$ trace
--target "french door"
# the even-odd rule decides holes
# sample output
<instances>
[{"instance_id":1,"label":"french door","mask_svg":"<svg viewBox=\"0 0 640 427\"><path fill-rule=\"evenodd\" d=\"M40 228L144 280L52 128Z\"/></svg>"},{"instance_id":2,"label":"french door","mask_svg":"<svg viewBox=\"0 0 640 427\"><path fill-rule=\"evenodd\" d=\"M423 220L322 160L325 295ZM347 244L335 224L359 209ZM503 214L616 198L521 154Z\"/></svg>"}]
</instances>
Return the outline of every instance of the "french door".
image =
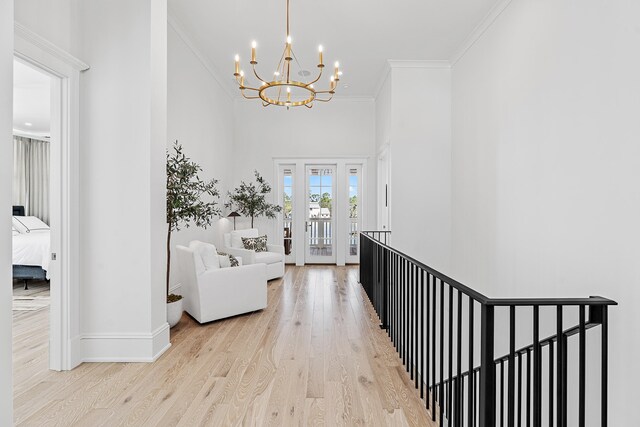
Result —
<instances>
[{"instance_id":1,"label":"french door","mask_svg":"<svg viewBox=\"0 0 640 427\"><path fill-rule=\"evenodd\" d=\"M336 165L306 165L306 200L305 227L305 263L320 264L336 264L336 242L335 229L336 217L335 213L336 203Z\"/></svg>"},{"instance_id":2,"label":"french door","mask_svg":"<svg viewBox=\"0 0 640 427\"><path fill-rule=\"evenodd\" d=\"M278 221L278 238L284 246L285 263L298 265L311 264L351 264L359 262L359 233L362 229L366 213L364 200L366 181L366 159L288 159L275 160L276 172L278 176L276 188L277 199L283 208Z\"/></svg>"}]
</instances>

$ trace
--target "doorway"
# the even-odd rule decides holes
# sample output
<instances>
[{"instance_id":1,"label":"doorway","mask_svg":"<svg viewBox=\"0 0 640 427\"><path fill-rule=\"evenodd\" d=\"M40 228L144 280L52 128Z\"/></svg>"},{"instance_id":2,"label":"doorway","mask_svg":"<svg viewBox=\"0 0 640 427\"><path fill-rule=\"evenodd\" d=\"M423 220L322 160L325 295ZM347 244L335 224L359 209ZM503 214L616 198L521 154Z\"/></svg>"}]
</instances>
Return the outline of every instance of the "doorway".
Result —
<instances>
[{"instance_id":1,"label":"doorway","mask_svg":"<svg viewBox=\"0 0 640 427\"><path fill-rule=\"evenodd\" d=\"M277 177L274 188L283 210L279 217L277 228L277 236L284 246L286 263L299 265L312 264L333 264L340 265L359 263L359 239L358 234L366 223L366 158L310 159L283 158L274 160L274 171Z\"/></svg>"},{"instance_id":2,"label":"doorway","mask_svg":"<svg viewBox=\"0 0 640 427\"><path fill-rule=\"evenodd\" d=\"M51 315L57 311L50 307L52 290L60 287L59 278L52 264L52 228L55 215L51 207L57 205L51 198L56 175L51 173L51 159L58 149L59 138L52 138L52 118L60 116L53 108L54 77L43 70L16 57L14 61L13 104L13 136L10 149L13 153L12 239L13 289L12 311L13 315L14 356L16 373L15 385L18 391L21 383L21 375L26 372L31 376L58 366L58 361L50 349L51 333ZM21 361L29 361L24 367L20 365Z\"/></svg>"},{"instance_id":3,"label":"doorway","mask_svg":"<svg viewBox=\"0 0 640 427\"><path fill-rule=\"evenodd\" d=\"M334 210L340 204L335 200L336 170L336 165L306 165L306 191L305 242L305 264L336 264L336 259L335 219Z\"/></svg>"},{"instance_id":4,"label":"doorway","mask_svg":"<svg viewBox=\"0 0 640 427\"><path fill-rule=\"evenodd\" d=\"M86 64L22 26L16 24L14 35L14 59L49 78L50 84L49 193L49 214L50 242L48 257L49 295L48 336L48 352L45 356L47 367L53 370L70 370L82 362L79 321L79 232L79 109L80 73L89 68ZM9 206L2 208L8 210Z\"/></svg>"}]
</instances>

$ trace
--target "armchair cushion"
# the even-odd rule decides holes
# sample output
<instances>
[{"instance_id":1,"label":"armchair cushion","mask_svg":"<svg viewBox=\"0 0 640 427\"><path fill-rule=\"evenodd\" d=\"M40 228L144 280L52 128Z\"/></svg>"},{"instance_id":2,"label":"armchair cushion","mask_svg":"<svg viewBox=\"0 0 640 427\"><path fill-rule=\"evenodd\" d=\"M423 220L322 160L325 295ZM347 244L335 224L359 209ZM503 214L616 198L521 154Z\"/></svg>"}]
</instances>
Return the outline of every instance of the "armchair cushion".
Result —
<instances>
[{"instance_id":1,"label":"armchair cushion","mask_svg":"<svg viewBox=\"0 0 640 427\"><path fill-rule=\"evenodd\" d=\"M270 264L284 261L281 254L273 252L256 252L255 257L255 263L259 263Z\"/></svg>"},{"instance_id":2,"label":"armchair cushion","mask_svg":"<svg viewBox=\"0 0 640 427\"><path fill-rule=\"evenodd\" d=\"M254 228L251 229L235 230L230 233L231 243L232 248L240 249L244 249L244 246L242 240L243 237L248 238L254 238L259 236L258 230Z\"/></svg>"},{"instance_id":3,"label":"armchair cushion","mask_svg":"<svg viewBox=\"0 0 640 427\"><path fill-rule=\"evenodd\" d=\"M195 252L195 260L196 272L198 275L204 273L204 271L220 268L220 263L215 246L211 244L199 241L191 241L189 247Z\"/></svg>"}]
</instances>

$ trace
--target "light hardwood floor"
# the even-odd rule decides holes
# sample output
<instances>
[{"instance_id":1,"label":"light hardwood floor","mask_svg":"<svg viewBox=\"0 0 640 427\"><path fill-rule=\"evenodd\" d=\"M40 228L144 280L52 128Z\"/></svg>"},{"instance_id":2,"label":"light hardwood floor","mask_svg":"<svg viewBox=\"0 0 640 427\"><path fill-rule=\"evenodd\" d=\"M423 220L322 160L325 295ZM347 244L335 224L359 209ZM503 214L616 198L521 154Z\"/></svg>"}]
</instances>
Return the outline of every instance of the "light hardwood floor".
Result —
<instances>
[{"instance_id":1,"label":"light hardwood floor","mask_svg":"<svg viewBox=\"0 0 640 427\"><path fill-rule=\"evenodd\" d=\"M155 363L84 363L72 371L62 373L47 371L47 310L14 313L14 388L15 424L35 426L60 425L110 426L289 425L389 425L432 426L428 412L414 389L385 333L377 325L377 319L357 280L357 267L307 266L303 267L287 267L285 278L269 282L268 309L200 326L186 314L171 332L172 347Z\"/></svg>"}]
</instances>

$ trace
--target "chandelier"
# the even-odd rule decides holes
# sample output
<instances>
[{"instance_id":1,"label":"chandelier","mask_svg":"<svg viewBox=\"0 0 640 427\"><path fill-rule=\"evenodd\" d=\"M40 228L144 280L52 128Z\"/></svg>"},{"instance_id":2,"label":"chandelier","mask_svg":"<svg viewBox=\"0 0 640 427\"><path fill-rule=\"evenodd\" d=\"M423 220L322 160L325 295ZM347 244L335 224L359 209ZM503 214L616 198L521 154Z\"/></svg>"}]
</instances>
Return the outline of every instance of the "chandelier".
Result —
<instances>
[{"instance_id":1,"label":"chandelier","mask_svg":"<svg viewBox=\"0 0 640 427\"><path fill-rule=\"evenodd\" d=\"M324 102L329 102L335 93L336 87L342 73L339 68L339 63L335 62L334 71L330 78L328 90L319 90L314 86L322 77L324 66L322 45L318 49L318 76L314 80L307 82L292 80L292 64L293 60L300 70L299 76L307 76L311 73L302 69L292 47L292 40L289 29L289 0L286 0L286 38L285 47L274 73L272 80L263 78L259 75L256 69L257 62L256 47L256 42L252 41L251 58L250 62L254 76L258 81L254 88L245 81L245 74L240 65L240 59L238 55L235 56L235 69L234 76L243 97L247 99L260 99L264 107L272 105L282 106L287 108L301 106L312 108L315 101Z\"/></svg>"}]
</instances>

